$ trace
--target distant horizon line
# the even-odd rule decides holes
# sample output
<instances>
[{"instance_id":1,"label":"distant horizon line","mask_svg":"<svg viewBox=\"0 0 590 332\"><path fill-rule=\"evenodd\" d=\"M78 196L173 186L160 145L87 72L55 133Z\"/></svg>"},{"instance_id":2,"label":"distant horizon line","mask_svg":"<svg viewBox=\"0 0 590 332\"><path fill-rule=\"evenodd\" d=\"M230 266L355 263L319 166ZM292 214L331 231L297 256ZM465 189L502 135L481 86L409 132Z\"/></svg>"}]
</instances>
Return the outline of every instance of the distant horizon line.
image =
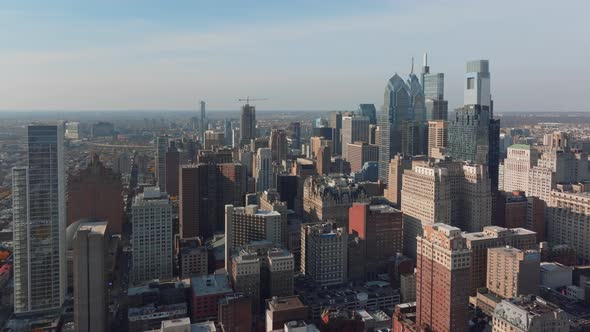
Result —
<instances>
[{"instance_id":1,"label":"distant horizon line","mask_svg":"<svg viewBox=\"0 0 590 332\"><path fill-rule=\"evenodd\" d=\"M108 109L104 110L98 109L67 109L63 110L55 109L49 109L45 110L41 109L32 109L28 110L22 109L18 110L0 109L0 113L69 113L80 112L89 113L106 112L110 113L129 112L147 112L151 113L162 112L185 113L197 113L201 111L197 109L115 109ZM494 114L511 113L590 113L590 110L494 110ZM355 111L355 109L257 109L258 112L339 112L348 112ZM226 112L240 112L240 109L227 110L229 109L207 109L207 113ZM450 110L452 113L454 110Z\"/></svg>"}]
</instances>

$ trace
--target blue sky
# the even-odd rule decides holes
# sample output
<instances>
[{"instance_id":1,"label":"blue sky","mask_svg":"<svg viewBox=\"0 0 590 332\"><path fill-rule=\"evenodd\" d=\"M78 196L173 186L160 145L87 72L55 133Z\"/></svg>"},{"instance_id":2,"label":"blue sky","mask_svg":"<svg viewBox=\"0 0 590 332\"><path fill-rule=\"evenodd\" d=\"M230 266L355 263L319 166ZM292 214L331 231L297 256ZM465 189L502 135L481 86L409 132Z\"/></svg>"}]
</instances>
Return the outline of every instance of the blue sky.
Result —
<instances>
[{"instance_id":1,"label":"blue sky","mask_svg":"<svg viewBox=\"0 0 590 332\"><path fill-rule=\"evenodd\" d=\"M0 7L0 110L61 110L192 109L199 98L207 100L211 109L229 110L239 108L237 98L248 95L268 98L258 109L307 110L354 109L359 102L381 105L386 82L395 72L405 77L410 71L411 56L416 57L416 70L421 64L422 53L428 51L431 71L446 73L445 94L452 108L462 104L462 81L466 60L489 58L492 75L492 90L497 110L534 111L588 111L586 96L590 83L590 36L590 24L586 18L590 5L588 1L555 2L542 0L446 1L421 0L309 1L148 1L5 1Z\"/></svg>"}]
</instances>

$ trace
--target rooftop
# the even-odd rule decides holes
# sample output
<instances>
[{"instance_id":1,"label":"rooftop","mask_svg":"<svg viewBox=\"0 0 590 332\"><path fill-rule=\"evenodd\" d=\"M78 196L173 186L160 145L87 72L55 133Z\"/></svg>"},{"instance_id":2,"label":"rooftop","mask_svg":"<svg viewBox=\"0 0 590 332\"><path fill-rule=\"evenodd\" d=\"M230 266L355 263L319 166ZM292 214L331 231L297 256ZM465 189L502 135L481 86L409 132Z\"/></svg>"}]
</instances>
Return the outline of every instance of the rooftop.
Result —
<instances>
[{"instance_id":1,"label":"rooftop","mask_svg":"<svg viewBox=\"0 0 590 332\"><path fill-rule=\"evenodd\" d=\"M215 275L210 275L191 278L191 286L194 294L199 295L204 295L225 293L229 293L234 292L230 286L227 274L213 274Z\"/></svg>"},{"instance_id":2,"label":"rooftop","mask_svg":"<svg viewBox=\"0 0 590 332\"><path fill-rule=\"evenodd\" d=\"M510 146L507 148L513 149L530 150L531 148L531 146L527 144L514 144Z\"/></svg>"},{"instance_id":3,"label":"rooftop","mask_svg":"<svg viewBox=\"0 0 590 332\"><path fill-rule=\"evenodd\" d=\"M269 310L274 311L279 311L290 310L300 308L305 308L305 306L297 295L283 297L277 298L279 297L274 297L271 299L266 300L267 305Z\"/></svg>"}]
</instances>

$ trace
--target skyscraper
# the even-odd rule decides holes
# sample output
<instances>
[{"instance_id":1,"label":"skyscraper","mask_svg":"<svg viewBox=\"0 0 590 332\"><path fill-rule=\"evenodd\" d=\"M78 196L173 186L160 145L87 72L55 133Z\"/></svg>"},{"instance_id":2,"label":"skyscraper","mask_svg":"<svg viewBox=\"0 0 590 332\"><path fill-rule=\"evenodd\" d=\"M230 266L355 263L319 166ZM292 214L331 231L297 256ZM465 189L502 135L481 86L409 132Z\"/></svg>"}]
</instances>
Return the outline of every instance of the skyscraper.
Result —
<instances>
[{"instance_id":1,"label":"skyscraper","mask_svg":"<svg viewBox=\"0 0 590 332\"><path fill-rule=\"evenodd\" d=\"M62 124L56 125L29 125L27 129L28 147L28 166L13 168L13 216L14 226L13 230L14 248L14 312L17 314L55 310L60 308L65 296L67 277L66 273L65 240L66 216L65 199L65 179L63 133Z\"/></svg>"},{"instance_id":2,"label":"skyscraper","mask_svg":"<svg viewBox=\"0 0 590 332\"><path fill-rule=\"evenodd\" d=\"M342 118L342 129L341 133L342 141L341 140L342 148L342 156L348 160L348 144L358 142L362 142L369 143L369 118L365 116L346 116Z\"/></svg>"},{"instance_id":3,"label":"skyscraper","mask_svg":"<svg viewBox=\"0 0 590 332\"><path fill-rule=\"evenodd\" d=\"M416 325L422 328L428 327L434 331L455 331L459 332L468 331L468 313L469 287L470 251L466 245L465 239L461 237L461 229L444 224L438 223L424 227L424 236L417 237L417 244L418 250L416 271L416 300L417 310Z\"/></svg>"},{"instance_id":4,"label":"skyscraper","mask_svg":"<svg viewBox=\"0 0 590 332\"><path fill-rule=\"evenodd\" d=\"M291 141L291 148L294 149L300 149L301 145L301 127L299 122L291 122L289 126L288 131L289 137Z\"/></svg>"},{"instance_id":5,"label":"skyscraper","mask_svg":"<svg viewBox=\"0 0 590 332\"><path fill-rule=\"evenodd\" d=\"M246 167L239 163L217 163L211 162L188 165L183 165L180 170L179 217L181 238L189 238L199 236L208 239L217 231L224 231L224 208L225 204L243 205L247 182L247 174Z\"/></svg>"},{"instance_id":6,"label":"skyscraper","mask_svg":"<svg viewBox=\"0 0 590 332\"><path fill-rule=\"evenodd\" d=\"M205 101L201 100L200 103L200 139L202 145L205 139L205 131L207 130L208 124L207 126L206 111L206 105Z\"/></svg>"},{"instance_id":7,"label":"skyscraper","mask_svg":"<svg viewBox=\"0 0 590 332\"><path fill-rule=\"evenodd\" d=\"M67 192L67 226L79 220L88 218L106 220L109 224L109 230L115 234L120 234L122 230L123 218L124 214L123 187L120 174L116 173L111 169L106 167L100 160L98 155L94 154L87 167L80 170L76 173L70 175L68 179Z\"/></svg>"},{"instance_id":8,"label":"skyscraper","mask_svg":"<svg viewBox=\"0 0 590 332\"><path fill-rule=\"evenodd\" d=\"M430 69L427 63L427 54L424 54L424 64L422 74L422 82L425 99L426 113L426 121L447 120L448 116L448 102L444 98L444 74L442 73L431 74Z\"/></svg>"},{"instance_id":9,"label":"skyscraper","mask_svg":"<svg viewBox=\"0 0 590 332\"><path fill-rule=\"evenodd\" d=\"M531 149L531 145L521 144L515 144L507 148L507 157L504 161L503 184L503 190L508 192L515 191L521 191L528 192L528 173L531 168L536 165L538 157L537 151L535 149Z\"/></svg>"},{"instance_id":10,"label":"skyscraper","mask_svg":"<svg viewBox=\"0 0 590 332\"><path fill-rule=\"evenodd\" d=\"M180 159L180 152L179 152L175 141L170 141L168 149L166 153L165 161L166 177L166 192L171 196L178 196L179 186L179 167L181 162Z\"/></svg>"},{"instance_id":11,"label":"skyscraper","mask_svg":"<svg viewBox=\"0 0 590 332\"><path fill-rule=\"evenodd\" d=\"M330 125L333 130L332 136L331 138L334 144L333 147L333 155L341 155L342 153L341 131L342 127L342 120L343 116L342 112L332 112L330 120ZM324 137L328 138L325 134Z\"/></svg>"},{"instance_id":12,"label":"skyscraper","mask_svg":"<svg viewBox=\"0 0 590 332\"><path fill-rule=\"evenodd\" d=\"M249 144L252 139L256 138L256 122L255 107L248 104L246 104L241 108L240 125L241 145Z\"/></svg>"},{"instance_id":13,"label":"skyscraper","mask_svg":"<svg viewBox=\"0 0 590 332\"><path fill-rule=\"evenodd\" d=\"M155 167L157 183L160 189L164 192L167 190L166 185L166 154L168 150L169 140L169 136L156 136L155 141L156 154L155 163L156 167Z\"/></svg>"},{"instance_id":14,"label":"skyscraper","mask_svg":"<svg viewBox=\"0 0 590 332\"><path fill-rule=\"evenodd\" d=\"M282 164L283 162L287 160L288 145L287 138L287 133L282 129L272 129L269 143L272 155L272 161L278 164Z\"/></svg>"},{"instance_id":15,"label":"skyscraper","mask_svg":"<svg viewBox=\"0 0 590 332\"><path fill-rule=\"evenodd\" d=\"M359 107L358 112L360 116L364 116L369 118L369 123L374 125L377 124L377 118L376 109L374 104L360 104Z\"/></svg>"},{"instance_id":16,"label":"skyscraper","mask_svg":"<svg viewBox=\"0 0 590 332\"><path fill-rule=\"evenodd\" d=\"M133 268L132 278L135 283L139 283L148 280L172 277L173 260L172 253L172 241L173 237L172 230L172 206L166 193L160 192L160 188L155 187L145 188L143 193L139 194L135 199L132 206L132 240L133 247L132 264Z\"/></svg>"},{"instance_id":17,"label":"skyscraper","mask_svg":"<svg viewBox=\"0 0 590 332\"><path fill-rule=\"evenodd\" d=\"M448 123L443 120L437 120L435 121L429 121L428 124L429 128L428 133L428 157L435 158L442 158L444 155L445 149L448 145Z\"/></svg>"},{"instance_id":18,"label":"skyscraper","mask_svg":"<svg viewBox=\"0 0 590 332\"><path fill-rule=\"evenodd\" d=\"M224 122L224 132L225 146L232 146L232 140L233 142L232 136L232 123L233 123L231 119L225 119Z\"/></svg>"},{"instance_id":19,"label":"skyscraper","mask_svg":"<svg viewBox=\"0 0 590 332\"><path fill-rule=\"evenodd\" d=\"M379 116L379 142L380 146L379 169L379 177L383 182L387 183L388 179L388 165L390 160L395 154L400 153L411 155L422 154L426 152L427 146L427 138L426 109L424 95L422 87L416 75L412 71L406 84L397 73L389 80L385 89L384 103Z\"/></svg>"},{"instance_id":20,"label":"skyscraper","mask_svg":"<svg viewBox=\"0 0 590 332\"><path fill-rule=\"evenodd\" d=\"M107 277L106 272L107 262L109 233L107 225L107 222L82 222L76 232L73 239L74 314L74 319L76 331L80 331L89 332L94 331L99 332L108 330L107 307L108 303L107 292Z\"/></svg>"},{"instance_id":21,"label":"skyscraper","mask_svg":"<svg viewBox=\"0 0 590 332\"><path fill-rule=\"evenodd\" d=\"M271 149L267 148L261 148L257 150L256 159L256 191L259 192L265 191L273 186L273 179L272 158L272 154Z\"/></svg>"},{"instance_id":22,"label":"skyscraper","mask_svg":"<svg viewBox=\"0 0 590 332\"><path fill-rule=\"evenodd\" d=\"M346 228L337 227L332 223L318 224L303 224L301 232L301 272L314 281L315 285L322 287L332 285L340 285L346 282L347 274L347 250L348 240Z\"/></svg>"}]
</instances>

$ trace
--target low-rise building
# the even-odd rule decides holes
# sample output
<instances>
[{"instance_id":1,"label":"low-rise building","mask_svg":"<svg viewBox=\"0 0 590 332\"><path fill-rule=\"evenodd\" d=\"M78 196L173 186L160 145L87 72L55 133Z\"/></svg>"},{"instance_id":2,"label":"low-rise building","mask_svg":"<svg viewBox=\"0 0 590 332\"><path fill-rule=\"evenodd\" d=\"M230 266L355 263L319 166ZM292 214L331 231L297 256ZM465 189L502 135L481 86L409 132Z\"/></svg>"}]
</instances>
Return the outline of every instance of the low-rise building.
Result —
<instances>
[{"instance_id":1,"label":"low-rise building","mask_svg":"<svg viewBox=\"0 0 590 332\"><path fill-rule=\"evenodd\" d=\"M520 297L509 300L502 300L496 307L493 314L492 329L493 332L512 332L516 331L529 332L542 332L546 331L561 332L565 332L570 331L567 314L556 306L538 297L531 296L529 297Z\"/></svg>"},{"instance_id":2,"label":"low-rise building","mask_svg":"<svg viewBox=\"0 0 590 332\"><path fill-rule=\"evenodd\" d=\"M191 292L190 296L191 300L191 316L192 321L198 321L215 320L218 316L218 302L227 295L233 293L233 290L230 285L227 274L216 274L204 276L196 277L190 279L191 285Z\"/></svg>"}]
</instances>

